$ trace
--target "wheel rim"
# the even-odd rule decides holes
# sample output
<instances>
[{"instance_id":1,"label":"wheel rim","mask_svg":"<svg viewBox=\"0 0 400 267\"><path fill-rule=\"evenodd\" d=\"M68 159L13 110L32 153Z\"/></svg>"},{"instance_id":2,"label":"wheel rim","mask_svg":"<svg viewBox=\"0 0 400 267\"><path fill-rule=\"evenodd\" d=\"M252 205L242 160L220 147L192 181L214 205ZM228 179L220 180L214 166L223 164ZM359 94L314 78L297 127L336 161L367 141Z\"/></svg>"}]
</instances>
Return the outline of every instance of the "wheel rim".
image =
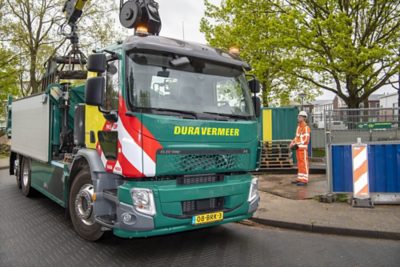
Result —
<instances>
[{"instance_id":1,"label":"wheel rim","mask_svg":"<svg viewBox=\"0 0 400 267\"><path fill-rule=\"evenodd\" d=\"M76 196L75 201L75 210L77 215L82 222L87 225L92 225L94 224L93 211L93 196L94 192L93 185L89 184L84 184L81 188Z\"/></svg>"},{"instance_id":2,"label":"wheel rim","mask_svg":"<svg viewBox=\"0 0 400 267\"><path fill-rule=\"evenodd\" d=\"M26 188L28 186L29 176L29 169L26 163L25 163L23 167L23 171L22 176L23 180L23 184Z\"/></svg>"}]
</instances>

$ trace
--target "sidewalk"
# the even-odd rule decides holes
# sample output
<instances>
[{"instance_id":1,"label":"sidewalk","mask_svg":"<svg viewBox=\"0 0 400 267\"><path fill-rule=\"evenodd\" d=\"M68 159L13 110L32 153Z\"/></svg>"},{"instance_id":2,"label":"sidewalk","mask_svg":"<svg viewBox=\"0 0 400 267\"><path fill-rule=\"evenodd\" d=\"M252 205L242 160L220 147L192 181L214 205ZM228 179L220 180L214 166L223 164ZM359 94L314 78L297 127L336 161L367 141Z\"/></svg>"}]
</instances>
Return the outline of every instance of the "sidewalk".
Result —
<instances>
[{"instance_id":1,"label":"sidewalk","mask_svg":"<svg viewBox=\"0 0 400 267\"><path fill-rule=\"evenodd\" d=\"M258 175L259 179L259 185L261 199L259 209L251 219L259 223L279 227L314 232L379 238L396 239L400 240L400 205L377 205L373 208L354 208L347 203L338 202L329 204L327 203L322 203L317 200L318 196L327 192L327 187L324 175L311 175L308 187L298 187L289 183L296 177L290 174L288 175Z\"/></svg>"}]
</instances>

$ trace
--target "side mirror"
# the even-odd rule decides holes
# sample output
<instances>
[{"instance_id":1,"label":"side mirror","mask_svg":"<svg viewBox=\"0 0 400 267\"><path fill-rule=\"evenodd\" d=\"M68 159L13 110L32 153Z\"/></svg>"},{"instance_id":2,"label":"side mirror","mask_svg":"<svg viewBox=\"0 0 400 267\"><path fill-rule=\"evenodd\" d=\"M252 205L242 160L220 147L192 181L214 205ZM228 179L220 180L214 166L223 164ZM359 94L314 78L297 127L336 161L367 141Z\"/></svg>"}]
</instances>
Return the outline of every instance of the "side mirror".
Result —
<instances>
[{"instance_id":1,"label":"side mirror","mask_svg":"<svg viewBox=\"0 0 400 267\"><path fill-rule=\"evenodd\" d=\"M248 85L252 93L259 93L260 91L260 84L258 80L254 78L248 81Z\"/></svg>"},{"instance_id":2,"label":"side mirror","mask_svg":"<svg viewBox=\"0 0 400 267\"><path fill-rule=\"evenodd\" d=\"M108 112L110 113L104 113L103 115L106 120L111 122L115 122L114 123L118 121L118 114L117 112L113 110L113 111Z\"/></svg>"},{"instance_id":3,"label":"side mirror","mask_svg":"<svg viewBox=\"0 0 400 267\"><path fill-rule=\"evenodd\" d=\"M95 106L99 106L100 107L103 103L103 97L105 89L105 78L103 77L91 77L93 78L89 78L86 82L85 91L85 103L89 105Z\"/></svg>"},{"instance_id":4,"label":"side mirror","mask_svg":"<svg viewBox=\"0 0 400 267\"><path fill-rule=\"evenodd\" d=\"M97 53L89 55L87 65L87 70L91 72L93 72L102 73L106 71L107 67L107 60L105 54L100 53Z\"/></svg>"},{"instance_id":5,"label":"side mirror","mask_svg":"<svg viewBox=\"0 0 400 267\"><path fill-rule=\"evenodd\" d=\"M257 118L260 117L261 111L261 102L259 97L255 96L253 96L252 99L253 104L254 108L255 114Z\"/></svg>"}]
</instances>

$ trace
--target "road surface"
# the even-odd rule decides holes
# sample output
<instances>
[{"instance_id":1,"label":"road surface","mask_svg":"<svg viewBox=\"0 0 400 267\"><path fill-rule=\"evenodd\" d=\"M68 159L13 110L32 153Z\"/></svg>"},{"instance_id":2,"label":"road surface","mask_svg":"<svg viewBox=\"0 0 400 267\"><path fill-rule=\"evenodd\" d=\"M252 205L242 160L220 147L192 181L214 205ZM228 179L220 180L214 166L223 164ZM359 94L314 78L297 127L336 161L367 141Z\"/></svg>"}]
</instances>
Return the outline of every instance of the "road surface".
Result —
<instances>
[{"instance_id":1,"label":"road surface","mask_svg":"<svg viewBox=\"0 0 400 267\"><path fill-rule=\"evenodd\" d=\"M188 266L192 267L197 266L400 266L400 242L395 241L325 235L284 230L258 226L248 226L240 224L231 224L208 229L152 238L127 240L109 236L100 242L90 243L79 238L75 233L70 222L64 218L64 209L43 196L38 196L30 199L23 196L16 186L14 177L9 176L6 170L0 170L0 266Z\"/></svg>"}]
</instances>

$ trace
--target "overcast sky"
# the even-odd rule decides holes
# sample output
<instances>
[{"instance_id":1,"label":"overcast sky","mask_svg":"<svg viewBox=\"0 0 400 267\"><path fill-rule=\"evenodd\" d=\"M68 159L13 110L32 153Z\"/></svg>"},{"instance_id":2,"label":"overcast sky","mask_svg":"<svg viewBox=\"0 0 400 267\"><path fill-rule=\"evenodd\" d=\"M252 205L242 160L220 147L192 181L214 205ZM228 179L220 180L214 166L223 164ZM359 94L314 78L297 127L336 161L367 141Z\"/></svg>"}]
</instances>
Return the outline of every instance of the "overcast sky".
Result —
<instances>
[{"instance_id":1,"label":"overcast sky","mask_svg":"<svg viewBox=\"0 0 400 267\"><path fill-rule=\"evenodd\" d=\"M199 29L200 25L200 21L204 14L205 9L203 0L157 0L160 7L159 12L161 16L162 24L162 29L160 35L174 38L183 39L183 28L184 30L184 40L202 43L206 43L204 36ZM218 5L222 0L212 0L211 2Z\"/></svg>"}]
</instances>

